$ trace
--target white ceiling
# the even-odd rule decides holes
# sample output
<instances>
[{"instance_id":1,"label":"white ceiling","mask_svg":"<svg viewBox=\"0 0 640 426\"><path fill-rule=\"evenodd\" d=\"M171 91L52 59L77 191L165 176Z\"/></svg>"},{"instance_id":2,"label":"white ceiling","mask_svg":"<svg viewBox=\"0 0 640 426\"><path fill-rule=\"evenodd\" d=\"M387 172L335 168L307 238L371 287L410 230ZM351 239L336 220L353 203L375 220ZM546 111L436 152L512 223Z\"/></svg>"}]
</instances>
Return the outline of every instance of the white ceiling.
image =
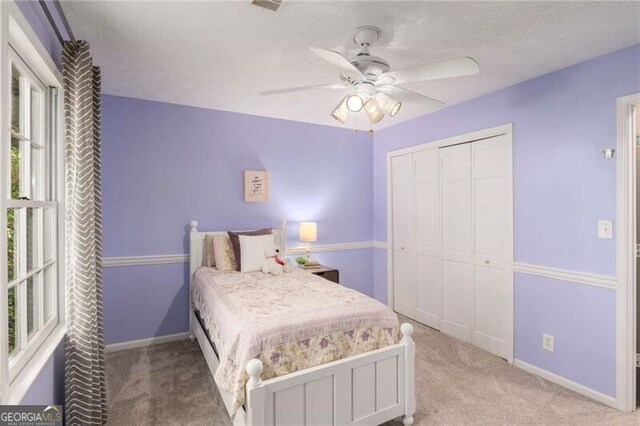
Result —
<instances>
[{"instance_id":1,"label":"white ceiling","mask_svg":"<svg viewBox=\"0 0 640 426\"><path fill-rule=\"evenodd\" d=\"M102 68L104 93L328 125L339 125L328 115L341 98L340 91L322 90L266 97L257 95L262 91L286 87L339 82L337 71L308 50L308 46L331 48L346 54L356 52L351 38L355 28L365 25L376 25L384 32L372 54L386 58L393 69L469 55L479 62L481 70L477 76L408 84L404 86L452 105L640 42L640 3L598 2L374 2L314 2L290 0L276 13L255 7L248 0L232 2L180 2L64 1L63 6L76 36L91 42L95 63ZM386 118L373 128L379 129L421 115L421 110L404 104L402 111L394 118ZM362 111L358 118L358 128L370 128L366 115ZM342 126L353 127L354 121Z\"/></svg>"}]
</instances>

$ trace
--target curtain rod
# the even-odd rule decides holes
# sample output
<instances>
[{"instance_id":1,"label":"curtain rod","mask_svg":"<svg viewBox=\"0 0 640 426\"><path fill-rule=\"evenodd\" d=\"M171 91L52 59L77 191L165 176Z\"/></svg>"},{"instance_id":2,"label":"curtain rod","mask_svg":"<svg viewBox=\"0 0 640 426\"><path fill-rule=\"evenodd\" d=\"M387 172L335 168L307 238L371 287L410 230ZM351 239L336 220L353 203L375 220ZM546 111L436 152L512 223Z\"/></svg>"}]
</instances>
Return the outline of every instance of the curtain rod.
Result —
<instances>
[{"instance_id":1,"label":"curtain rod","mask_svg":"<svg viewBox=\"0 0 640 426\"><path fill-rule=\"evenodd\" d=\"M45 0L38 0L57 38L62 46L64 43L64 39L53 17ZM72 31L68 21L64 12L58 0L54 0L52 1L55 6L64 26L68 36L73 42L77 41Z\"/></svg>"}]
</instances>

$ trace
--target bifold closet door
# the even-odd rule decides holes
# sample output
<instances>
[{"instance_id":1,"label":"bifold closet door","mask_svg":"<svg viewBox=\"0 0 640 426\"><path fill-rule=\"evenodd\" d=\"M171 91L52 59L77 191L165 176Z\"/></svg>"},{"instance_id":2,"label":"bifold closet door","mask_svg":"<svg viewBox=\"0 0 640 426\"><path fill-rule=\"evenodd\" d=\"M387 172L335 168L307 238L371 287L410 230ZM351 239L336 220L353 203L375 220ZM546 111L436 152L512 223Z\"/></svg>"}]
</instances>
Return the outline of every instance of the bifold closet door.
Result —
<instances>
[{"instance_id":1,"label":"bifold closet door","mask_svg":"<svg viewBox=\"0 0 640 426\"><path fill-rule=\"evenodd\" d=\"M414 249L415 239L413 165L413 158L412 154L395 157L391 161L393 187L392 192L392 205L393 247L393 290L394 310L399 313L411 318L415 318L415 293L416 271L416 258Z\"/></svg>"},{"instance_id":2,"label":"bifold closet door","mask_svg":"<svg viewBox=\"0 0 640 426\"><path fill-rule=\"evenodd\" d=\"M512 158L511 145L507 136L500 136L471 144L472 165L473 223L473 294L474 300L473 343L486 350L507 359L512 358L513 334L512 245L513 216L512 211Z\"/></svg>"},{"instance_id":3,"label":"bifold closet door","mask_svg":"<svg viewBox=\"0 0 640 426\"><path fill-rule=\"evenodd\" d=\"M472 337L473 304L472 291L472 240L471 223L472 219L471 190L471 144L468 143L439 149L439 176L441 203L442 240L441 263L442 291L442 312L441 331L463 340L470 342Z\"/></svg>"},{"instance_id":4,"label":"bifold closet door","mask_svg":"<svg viewBox=\"0 0 640 426\"><path fill-rule=\"evenodd\" d=\"M439 196L438 149L417 152L413 155L415 192L415 225L416 283L415 312L415 320L439 330L441 326L442 305L441 256L439 222Z\"/></svg>"}]
</instances>

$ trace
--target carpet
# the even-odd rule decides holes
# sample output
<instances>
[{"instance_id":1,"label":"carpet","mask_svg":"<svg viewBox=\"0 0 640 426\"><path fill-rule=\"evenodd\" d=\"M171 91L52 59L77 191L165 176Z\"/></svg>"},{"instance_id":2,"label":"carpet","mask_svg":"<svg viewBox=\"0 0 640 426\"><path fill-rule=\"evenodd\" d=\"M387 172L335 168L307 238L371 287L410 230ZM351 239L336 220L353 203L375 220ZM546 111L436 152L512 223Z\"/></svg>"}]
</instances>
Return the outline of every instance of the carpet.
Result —
<instances>
[{"instance_id":1,"label":"carpet","mask_svg":"<svg viewBox=\"0 0 640 426\"><path fill-rule=\"evenodd\" d=\"M415 424L534 425L640 424L640 412L625 414L514 367L499 358L471 345L452 338L423 325L412 322L415 328L414 337L416 344L416 403ZM186 340L147 347L108 353L106 361L109 425L230 425L231 423L197 343ZM391 421L387 425L401 425L400 421Z\"/></svg>"}]
</instances>

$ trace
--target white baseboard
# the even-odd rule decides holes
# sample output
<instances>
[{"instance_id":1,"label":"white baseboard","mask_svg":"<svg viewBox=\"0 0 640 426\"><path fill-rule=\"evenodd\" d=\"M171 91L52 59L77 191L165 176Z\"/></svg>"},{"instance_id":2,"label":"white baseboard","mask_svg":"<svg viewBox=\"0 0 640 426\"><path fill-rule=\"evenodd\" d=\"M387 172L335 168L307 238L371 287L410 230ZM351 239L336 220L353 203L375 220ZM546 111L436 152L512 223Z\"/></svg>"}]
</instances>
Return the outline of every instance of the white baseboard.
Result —
<instances>
[{"instance_id":1,"label":"white baseboard","mask_svg":"<svg viewBox=\"0 0 640 426\"><path fill-rule=\"evenodd\" d=\"M137 340L109 344L105 346L105 352L113 352L130 349L149 346L159 344L172 342L186 339L190 337L191 332L185 332L174 334L161 336Z\"/></svg>"},{"instance_id":2,"label":"white baseboard","mask_svg":"<svg viewBox=\"0 0 640 426\"><path fill-rule=\"evenodd\" d=\"M568 379L533 365L517 359L514 359L514 366L552 382L567 388L611 407L617 408L616 402L615 398L592 389Z\"/></svg>"}]
</instances>

